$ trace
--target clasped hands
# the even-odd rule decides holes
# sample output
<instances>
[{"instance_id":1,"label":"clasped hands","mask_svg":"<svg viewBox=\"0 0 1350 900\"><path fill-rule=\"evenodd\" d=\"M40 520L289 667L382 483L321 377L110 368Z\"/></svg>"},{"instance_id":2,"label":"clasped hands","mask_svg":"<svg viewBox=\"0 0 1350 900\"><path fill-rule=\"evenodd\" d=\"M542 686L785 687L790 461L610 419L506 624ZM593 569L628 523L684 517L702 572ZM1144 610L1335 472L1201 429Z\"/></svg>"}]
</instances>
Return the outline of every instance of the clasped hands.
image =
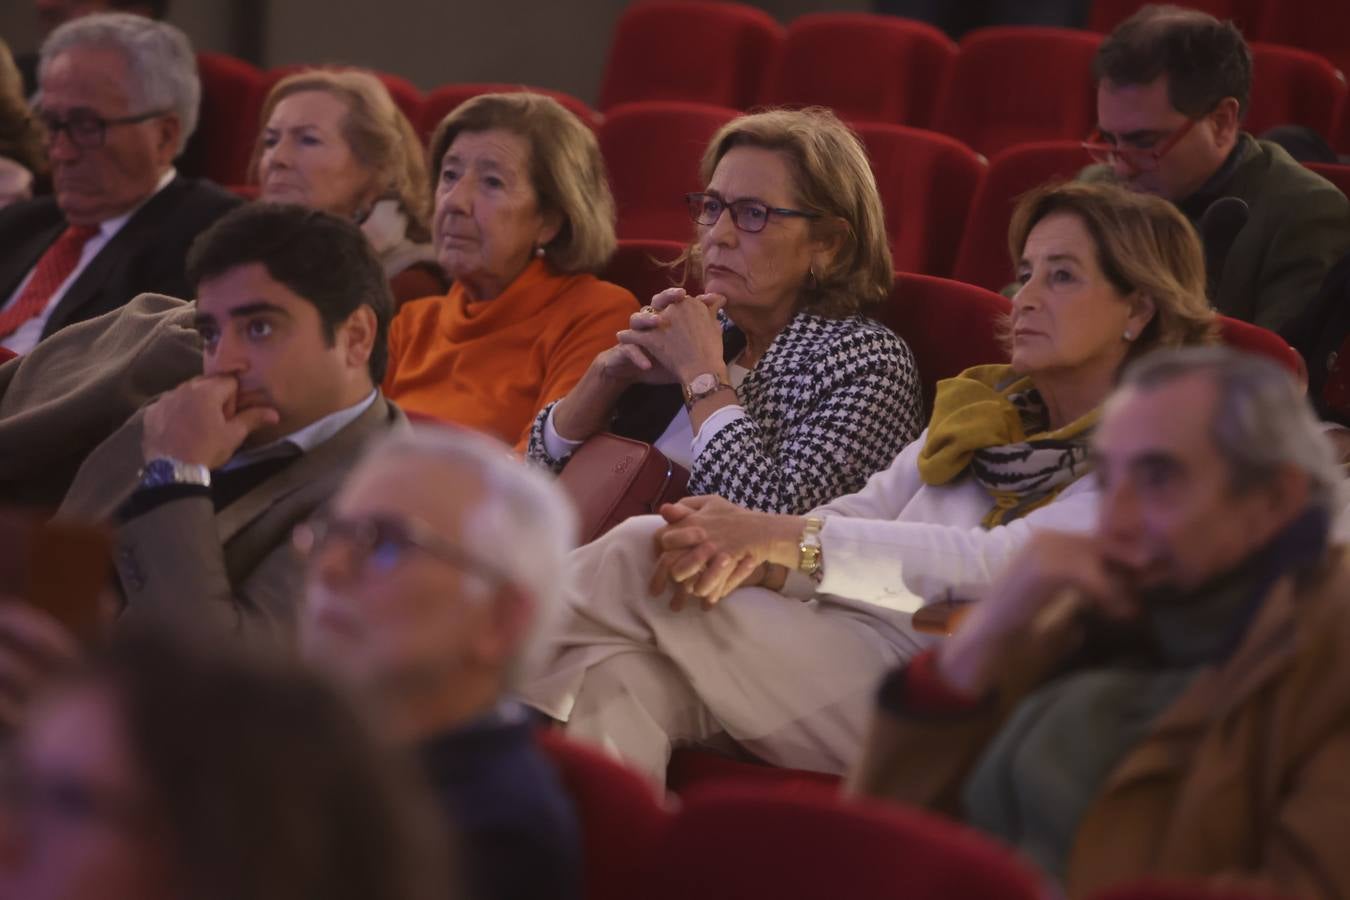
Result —
<instances>
[{"instance_id":1,"label":"clasped hands","mask_svg":"<svg viewBox=\"0 0 1350 900\"><path fill-rule=\"evenodd\" d=\"M721 327L716 314L725 306L726 298L715 294L692 296L681 288L670 288L657 294L649 304L631 316L629 328L617 334L618 345L602 354L602 369L621 380L658 384L683 383L704 372L716 372L723 367Z\"/></svg>"},{"instance_id":2,"label":"clasped hands","mask_svg":"<svg viewBox=\"0 0 1350 900\"><path fill-rule=\"evenodd\" d=\"M242 409L237 407L239 384L234 375L209 375L195 378L161 395L146 410L143 423L142 450L144 460L166 457L216 470L228 461L255 431L279 423L279 411L269 406L252 406Z\"/></svg>"},{"instance_id":3,"label":"clasped hands","mask_svg":"<svg viewBox=\"0 0 1350 900\"><path fill-rule=\"evenodd\" d=\"M662 506L659 512L667 524L654 535L658 559L648 587L653 595L660 595L673 585L670 607L677 611L694 598L700 601L704 609L710 609L738 587L757 586L780 589L789 569L794 566L805 521L800 517L746 510L718 496L698 496Z\"/></svg>"}]
</instances>

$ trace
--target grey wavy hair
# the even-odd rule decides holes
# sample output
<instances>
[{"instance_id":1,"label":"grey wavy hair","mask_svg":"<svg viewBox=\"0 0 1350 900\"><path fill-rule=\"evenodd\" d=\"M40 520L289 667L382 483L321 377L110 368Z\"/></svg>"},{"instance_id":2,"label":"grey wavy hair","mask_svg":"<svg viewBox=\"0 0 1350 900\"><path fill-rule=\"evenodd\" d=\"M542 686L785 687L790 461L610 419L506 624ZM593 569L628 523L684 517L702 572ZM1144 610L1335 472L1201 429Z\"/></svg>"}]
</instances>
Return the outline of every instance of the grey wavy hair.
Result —
<instances>
[{"instance_id":1,"label":"grey wavy hair","mask_svg":"<svg viewBox=\"0 0 1350 900\"><path fill-rule=\"evenodd\" d=\"M1149 390L1193 374L1206 375L1217 387L1217 398L1210 431L1214 444L1231 469L1233 490L1245 490L1269 483L1281 467L1288 466L1304 471L1310 480L1309 503L1336 516L1344 501L1343 476L1333 447L1299 385L1287 371L1269 359L1220 345L1156 350L1126 367L1120 385Z\"/></svg>"},{"instance_id":2,"label":"grey wavy hair","mask_svg":"<svg viewBox=\"0 0 1350 900\"><path fill-rule=\"evenodd\" d=\"M55 57L75 47L90 46L111 47L121 51L127 62L131 80L127 87L134 114L159 110L170 111L177 116L181 126L178 149L180 153L198 123L201 89L194 50L190 41L180 29L167 23L128 13L102 13L77 18L58 27L45 40L40 50L39 83L44 79L46 70Z\"/></svg>"}]
</instances>

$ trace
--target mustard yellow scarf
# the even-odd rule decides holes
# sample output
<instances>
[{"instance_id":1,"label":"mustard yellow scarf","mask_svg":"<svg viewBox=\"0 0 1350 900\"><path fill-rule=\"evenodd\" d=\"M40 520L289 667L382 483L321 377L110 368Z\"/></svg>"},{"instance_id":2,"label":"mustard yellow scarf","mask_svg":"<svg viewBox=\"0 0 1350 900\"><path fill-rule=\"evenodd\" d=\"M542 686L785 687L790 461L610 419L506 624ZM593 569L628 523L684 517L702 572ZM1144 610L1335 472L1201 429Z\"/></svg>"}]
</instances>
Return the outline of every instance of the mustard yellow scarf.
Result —
<instances>
[{"instance_id":1,"label":"mustard yellow scarf","mask_svg":"<svg viewBox=\"0 0 1350 900\"><path fill-rule=\"evenodd\" d=\"M1062 489L1088 471L1088 437L1098 421L1097 409L1060 429L1046 432L1047 418L1045 407L1030 378L1019 376L1006 364L973 367L953 378L939 382L926 442L918 461L919 474L926 485L943 486L968 472L989 492L994 505L981 522L987 529L1011 521L1051 502Z\"/></svg>"}]
</instances>

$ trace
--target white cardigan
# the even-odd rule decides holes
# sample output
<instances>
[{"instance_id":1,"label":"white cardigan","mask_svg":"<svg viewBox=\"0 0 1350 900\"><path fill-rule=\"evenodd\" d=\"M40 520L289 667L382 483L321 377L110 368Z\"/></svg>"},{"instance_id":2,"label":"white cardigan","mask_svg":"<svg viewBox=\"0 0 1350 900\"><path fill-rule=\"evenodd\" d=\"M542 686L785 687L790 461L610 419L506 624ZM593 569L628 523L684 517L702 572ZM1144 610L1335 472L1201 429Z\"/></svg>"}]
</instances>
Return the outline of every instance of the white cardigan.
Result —
<instances>
[{"instance_id":1,"label":"white cardigan","mask_svg":"<svg viewBox=\"0 0 1350 900\"><path fill-rule=\"evenodd\" d=\"M989 493L968 475L944 486L925 486L918 473L918 458L927 438L927 431L906 447L888 468L872 475L862 490L833 501L812 511L826 521L821 533L823 576L819 584L794 573L783 592L803 599L815 592L817 599L876 612L882 609L909 614L926 604L950 598L981 600L996 576L1036 528L1083 533L1095 527L1099 492L1091 474L1075 480L1049 504L1005 525L987 529L979 524L993 504Z\"/></svg>"}]
</instances>

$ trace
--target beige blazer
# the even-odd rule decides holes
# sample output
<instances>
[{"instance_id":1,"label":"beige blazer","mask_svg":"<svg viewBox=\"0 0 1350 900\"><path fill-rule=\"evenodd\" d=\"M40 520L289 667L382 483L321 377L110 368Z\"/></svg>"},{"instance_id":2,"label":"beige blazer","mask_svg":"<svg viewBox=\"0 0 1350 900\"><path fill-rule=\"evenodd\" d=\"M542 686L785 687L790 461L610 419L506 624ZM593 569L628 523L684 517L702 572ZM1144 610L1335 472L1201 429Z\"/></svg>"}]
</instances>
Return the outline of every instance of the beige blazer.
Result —
<instances>
[{"instance_id":1,"label":"beige blazer","mask_svg":"<svg viewBox=\"0 0 1350 900\"><path fill-rule=\"evenodd\" d=\"M56 508L86 457L151 398L202 372L200 341L192 326L195 305L162 295L142 294L115 311L63 329L38 344L30 353L0 366L0 503Z\"/></svg>"},{"instance_id":2,"label":"beige blazer","mask_svg":"<svg viewBox=\"0 0 1350 900\"><path fill-rule=\"evenodd\" d=\"M371 438L408 424L403 412L380 396L357 420L216 514L209 497L187 497L167 502L121 525L116 532L115 568L126 602L124 621L146 621L173 627L289 643L302 584L302 568L290 545L290 533L332 496ZM112 521L118 508L136 487L141 463L142 412L137 413L87 458L59 510L59 515L98 521Z\"/></svg>"},{"instance_id":3,"label":"beige blazer","mask_svg":"<svg viewBox=\"0 0 1350 900\"><path fill-rule=\"evenodd\" d=\"M1223 667L1203 671L1110 776L1081 823L1069 862L1065 889L1075 899L1123 881L1144 876L1210 878L1320 900L1350 899L1350 854L1345 850L1350 814L1350 550L1338 547L1322 570L1301 584L1289 577L1275 585L1235 655ZM1009 711L1040 679L1025 677L1047 662L1032 653L1009 672L996 707L967 716L922 720L879 716L851 784L859 792L955 814L961 784Z\"/></svg>"}]
</instances>

